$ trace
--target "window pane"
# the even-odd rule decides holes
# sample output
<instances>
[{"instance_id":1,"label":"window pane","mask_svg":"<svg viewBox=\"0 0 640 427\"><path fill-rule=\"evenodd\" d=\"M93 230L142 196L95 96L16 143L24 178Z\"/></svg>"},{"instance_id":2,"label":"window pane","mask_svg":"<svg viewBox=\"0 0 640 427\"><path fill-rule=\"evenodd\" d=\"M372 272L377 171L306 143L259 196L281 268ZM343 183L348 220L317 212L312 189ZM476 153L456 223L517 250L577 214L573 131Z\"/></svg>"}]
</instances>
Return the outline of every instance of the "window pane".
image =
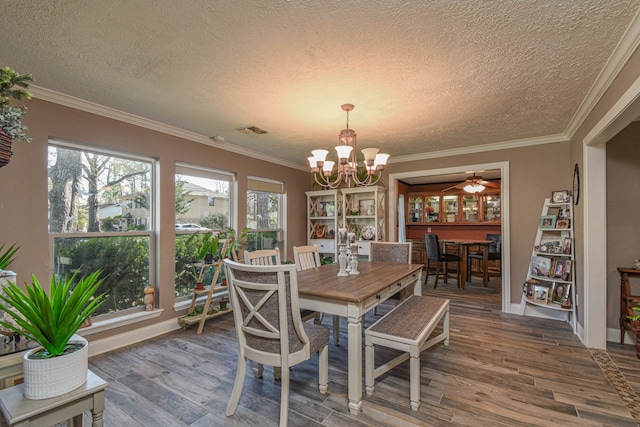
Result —
<instances>
[{"instance_id":1,"label":"window pane","mask_svg":"<svg viewBox=\"0 0 640 427\"><path fill-rule=\"evenodd\" d=\"M51 233L128 231L151 229L151 210L152 204L151 193L151 162L129 159L108 154L87 151L75 148L50 145L48 155L49 177L49 229Z\"/></svg>"},{"instance_id":2,"label":"window pane","mask_svg":"<svg viewBox=\"0 0 640 427\"><path fill-rule=\"evenodd\" d=\"M283 197L281 193L264 191L250 190L247 193L247 227L251 230L247 233L246 246L248 251L264 249L270 249L278 247L282 253L284 249L282 245L284 238L282 234L283 225L281 223L281 217L280 213Z\"/></svg>"},{"instance_id":3,"label":"window pane","mask_svg":"<svg viewBox=\"0 0 640 427\"><path fill-rule=\"evenodd\" d=\"M78 272L78 279L102 268L101 277L105 279L98 290L98 294L106 293L105 302L99 307L93 316L134 308L139 308L143 307L144 288L150 283L149 276L149 236L140 236L98 237L62 237L54 239L54 262L55 274L62 276Z\"/></svg>"},{"instance_id":4,"label":"window pane","mask_svg":"<svg viewBox=\"0 0 640 427\"><path fill-rule=\"evenodd\" d=\"M151 262L155 250L151 246L153 207L153 160L136 158L111 152L103 152L73 144L54 142L48 146L49 231L53 239L54 273L60 276L77 273L79 278L101 269L104 280L98 292L107 294L105 302L94 315L114 313L129 309L144 310L143 289L154 281L150 280Z\"/></svg>"},{"instance_id":5,"label":"window pane","mask_svg":"<svg viewBox=\"0 0 640 427\"><path fill-rule=\"evenodd\" d=\"M175 222L177 231L193 231L222 230L230 226L230 182L228 181L184 174L180 174L175 176L176 210L176 218Z\"/></svg>"},{"instance_id":6,"label":"window pane","mask_svg":"<svg viewBox=\"0 0 640 427\"><path fill-rule=\"evenodd\" d=\"M247 227L251 229L276 229L281 227L280 222L280 208L281 194L256 191L247 191Z\"/></svg>"},{"instance_id":7,"label":"window pane","mask_svg":"<svg viewBox=\"0 0 640 427\"><path fill-rule=\"evenodd\" d=\"M182 165L178 165L175 181L176 266L175 273L174 290L176 298L183 298L191 295L200 269L193 264L199 262L198 255L199 246L193 235L210 231L222 231L232 225L230 220L232 216L231 205L231 193L233 182L233 175L222 171L215 171ZM208 271L205 275L205 283L210 283L212 272Z\"/></svg>"}]
</instances>

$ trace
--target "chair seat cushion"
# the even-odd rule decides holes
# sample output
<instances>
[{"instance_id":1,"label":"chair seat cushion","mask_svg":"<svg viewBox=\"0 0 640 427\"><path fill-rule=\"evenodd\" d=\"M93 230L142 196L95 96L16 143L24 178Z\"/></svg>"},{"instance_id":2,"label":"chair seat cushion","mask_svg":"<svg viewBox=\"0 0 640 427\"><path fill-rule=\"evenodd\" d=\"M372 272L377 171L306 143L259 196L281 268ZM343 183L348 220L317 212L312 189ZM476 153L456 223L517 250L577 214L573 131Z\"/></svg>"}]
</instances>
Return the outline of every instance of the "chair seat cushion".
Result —
<instances>
[{"instance_id":1,"label":"chair seat cushion","mask_svg":"<svg viewBox=\"0 0 640 427\"><path fill-rule=\"evenodd\" d=\"M446 253L441 255L441 262L455 262L460 261L460 257L456 255Z\"/></svg>"},{"instance_id":2,"label":"chair seat cushion","mask_svg":"<svg viewBox=\"0 0 640 427\"><path fill-rule=\"evenodd\" d=\"M314 324L304 323L303 326L305 332L309 339L310 343L310 354L313 354L317 352L322 348L328 344L330 334L329 329L323 326Z\"/></svg>"}]
</instances>

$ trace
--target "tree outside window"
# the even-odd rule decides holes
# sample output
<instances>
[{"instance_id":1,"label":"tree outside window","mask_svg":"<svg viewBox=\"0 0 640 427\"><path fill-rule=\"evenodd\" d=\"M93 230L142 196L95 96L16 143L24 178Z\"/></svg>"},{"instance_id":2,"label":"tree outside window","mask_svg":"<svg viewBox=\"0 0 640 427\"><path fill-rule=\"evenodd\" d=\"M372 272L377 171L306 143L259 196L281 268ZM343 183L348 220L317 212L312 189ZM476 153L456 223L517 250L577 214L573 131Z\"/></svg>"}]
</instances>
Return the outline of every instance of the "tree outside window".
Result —
<instances>
[{"instance_id":1,"label":"tree outside window","mask_svg":"<svg viewBox=\"0 0 640 427\"><path fill-rule=\"evenodd\" d=\"M78 278L101 268L105 279L98 292L107 292L107 298L95 315L117 312L130 309L143 309L143 289L151 282L150 277L152 254L155 250L150 245L153 222L153 160L93 149L77 144L70 144L52 141L48 150L49 230L53 238L55 273L61 275L79 272Z\"/></svg>"}]
</instances>

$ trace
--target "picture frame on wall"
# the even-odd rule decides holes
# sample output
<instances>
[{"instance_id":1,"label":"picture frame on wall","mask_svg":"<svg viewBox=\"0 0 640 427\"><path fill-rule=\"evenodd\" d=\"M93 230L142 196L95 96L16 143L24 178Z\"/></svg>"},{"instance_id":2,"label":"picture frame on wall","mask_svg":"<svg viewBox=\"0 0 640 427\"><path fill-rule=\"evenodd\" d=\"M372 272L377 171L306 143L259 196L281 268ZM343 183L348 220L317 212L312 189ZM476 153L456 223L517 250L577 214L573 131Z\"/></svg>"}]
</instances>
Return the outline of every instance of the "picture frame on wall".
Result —
<instances>
[{"instance_id":1,"label":"picture frame on wall","mask_svg":"<svg viewBox=\"0 0 640 427\"><path fill-rule=\"evenodd\" d=\"M569 201L569 191L567 190L561 190L557 191L552 191L551 196L551 202L554 203L565 203L568 199Z\"/></svg>"},{"instance_id":2,"label":"picture frame on wall","mask_svg":"<svg viewBox=\"0 0 640 427\"><path fill-rule=\"evenodd\" d=\"M539 228L555 228L556 226L557 217L553 215L542 215L540 219Z\"/></svg>"},{"instance_id":3,"label":"picture frame on wall","mask_svg":"<svg viewBox=\"0 0 640 427\"><path fill-rule=\"evenodd\" d=\"M569 228L570 222L570 220L566 219L558 219L556 222L556 228Z\"/></svg>"}]
</instances>

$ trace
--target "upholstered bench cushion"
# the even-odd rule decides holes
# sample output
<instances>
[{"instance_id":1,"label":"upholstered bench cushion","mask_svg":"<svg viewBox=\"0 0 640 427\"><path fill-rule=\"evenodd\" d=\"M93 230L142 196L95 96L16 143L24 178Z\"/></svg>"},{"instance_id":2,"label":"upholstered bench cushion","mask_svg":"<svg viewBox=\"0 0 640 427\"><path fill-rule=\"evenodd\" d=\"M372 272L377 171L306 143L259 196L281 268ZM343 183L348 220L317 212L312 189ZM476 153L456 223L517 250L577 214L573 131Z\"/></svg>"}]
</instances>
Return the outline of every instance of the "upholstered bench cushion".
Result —
<instances>
[{"instance_id":1,"label":"upholstered bench cushion","mask_svg":"<svg viewBox=\"0 0 640 427\"><path fill-rule=\"evenodd\" d=\"M368 334L375 335L379 335L383 334L392 336L401 340L412 341L418 339L430 320L440 311L449 304L449 300L441 298L422 296L411 296L366 330Z\"/></svg>"}]
</instances>

